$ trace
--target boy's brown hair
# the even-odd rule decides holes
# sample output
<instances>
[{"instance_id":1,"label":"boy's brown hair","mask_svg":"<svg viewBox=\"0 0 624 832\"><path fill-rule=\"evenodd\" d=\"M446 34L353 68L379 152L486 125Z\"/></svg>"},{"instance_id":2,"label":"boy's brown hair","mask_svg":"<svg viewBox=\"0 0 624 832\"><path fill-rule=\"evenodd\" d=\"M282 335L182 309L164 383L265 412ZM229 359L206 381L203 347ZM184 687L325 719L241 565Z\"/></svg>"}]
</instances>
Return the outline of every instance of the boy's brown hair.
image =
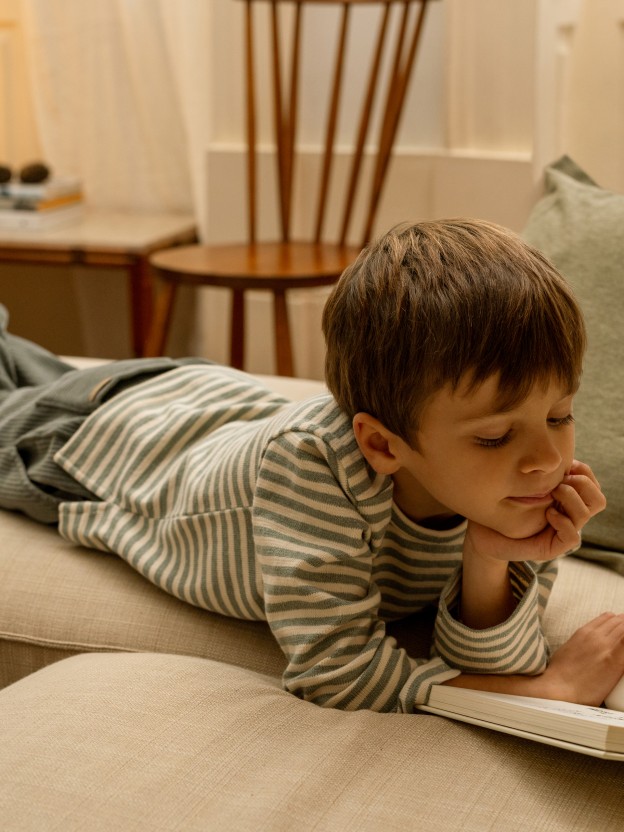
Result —
<instances>
[{"instance_id":1,"label":"boy's brown hair","mask_svg":"<svg viewBox=\"0 0 624 832\"><path fill-rule=\"evenodd\" d=\"M428 397L449 383L455 391L462 377L469 378L472 390L493 374L499 374L501 410L525 399L536 382L546 384L555 378L571 393L578 388L586 342L583 315L566 281L546 258L507 229L483 221L456 219L399 225L371 245L346 269L329 298L323 313L323 329L327 346L325 370L327 385L339 404L351 418L358 412L369 413L410 444L414 444L420 415Z\"/></svg>"}]
</instances>

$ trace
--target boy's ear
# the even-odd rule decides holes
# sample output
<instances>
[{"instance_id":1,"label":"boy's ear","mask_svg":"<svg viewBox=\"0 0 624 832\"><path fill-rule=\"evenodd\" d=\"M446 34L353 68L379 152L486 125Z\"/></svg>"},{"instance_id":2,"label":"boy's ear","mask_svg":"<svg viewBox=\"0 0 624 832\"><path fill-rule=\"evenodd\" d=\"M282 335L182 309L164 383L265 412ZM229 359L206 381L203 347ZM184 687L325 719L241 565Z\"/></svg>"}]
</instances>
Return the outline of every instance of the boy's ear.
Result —
<instances>
[{"instance_id":1,"label":"boy's ear","mask_svg":"<svg viewBox=\"0 0 624 832\"><path fill-rule=\"evenodd\" d=\"M353 429L357 443L363 455L372 468L379 474L390 476L396 472L401 466L398 455L400 442L400 438L390 431L378 420L369 414L361 412L355 415L353 419Z\"/></svg>"}]
</instances>

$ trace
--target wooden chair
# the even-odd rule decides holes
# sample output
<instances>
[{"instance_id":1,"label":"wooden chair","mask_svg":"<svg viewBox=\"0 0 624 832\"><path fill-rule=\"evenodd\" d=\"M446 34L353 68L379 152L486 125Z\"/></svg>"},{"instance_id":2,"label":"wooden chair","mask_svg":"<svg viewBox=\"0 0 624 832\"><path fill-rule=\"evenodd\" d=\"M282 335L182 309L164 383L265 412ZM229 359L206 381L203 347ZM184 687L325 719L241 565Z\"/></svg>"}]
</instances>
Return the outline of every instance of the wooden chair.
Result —
<instances>
[{"instance_id":1,"label":"wooden chair","mask_svg":"<svg viewBox=\"0 0 624 832\"><path fill-rule=\"evenodd\" d=\"M246 243L232 245L194 245L161 251L150 258L159 291L155 299L153 320L144 354L161 355L165 348L177 286L186 284L226 287L232 291L230 364L241 369L244 361L245 291L265 288L273 293L275 341L278 375L293 375L293 359L286 298L286 290L332 285L370 238L422 32L428 0L245 0L245 35L248 203ZM310 6L319 4L339 6L337 47L334 59L314 224L308 239L292 239L293 198L297 151L297 114L302 94L300 79L302 32ZM379 27L370 60L359 120L350 154L350 166L340 223L332 239L326 231L330 180L335 159L336 132L341 102L345 100L344 85L346 46L355 6L379 6ZM257 89L255 55L260 5L269 16L278 198L281 233L279 241L261 242L257 241ZM364 229L354 237L349 232L359 185L368 167L369 190L364 207ZM373 163L365 164L365 146L376 113L380 124ZM383 76L382 67L384 60L389 65L384 94L378 94ZM289 24L290 40L285 51L284 20ZM323 32L323 44L333 43L330 33ZM288 78L286 74L284 54L289 55Z\"/></svg>"}]
</instances>

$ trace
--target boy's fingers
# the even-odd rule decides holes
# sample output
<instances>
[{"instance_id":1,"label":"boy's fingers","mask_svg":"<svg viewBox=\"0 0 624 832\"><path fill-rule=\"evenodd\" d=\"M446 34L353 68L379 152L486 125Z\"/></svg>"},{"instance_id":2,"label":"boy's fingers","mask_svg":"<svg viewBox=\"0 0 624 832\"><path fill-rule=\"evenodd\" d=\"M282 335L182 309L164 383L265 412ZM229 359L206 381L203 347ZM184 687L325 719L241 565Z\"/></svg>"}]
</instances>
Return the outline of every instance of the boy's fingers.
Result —
<instances>
[{"instance_id":1,"label":"boy's fingers","mask_svg":"<svg viewBox=\"0 0 624 832\"><path fill-rule=\"evenodd\" d=\"M624 650L624 615L613 615L610 619L605 620L597 630L606 641L606 645L611 649L615 650L618 655Z\"/></svg>"},{"instance_id":2,"label":"boy's fingers","mask_svg":"<svg viewBox=\"0 0 624 832\"><path fill-rule=\"evenodd\" d=\"M562 514L568 517L577 530L583 527L595 512L599 511L591 503L597 500L593 497L583 496L577 489L570 485L562 484L555 489L552 493L556 502L554 508L558 510Z\"/></svg>"},{"instance_id":3,"label":"boy's fingers","mask_svg":"<svg viewBox=\"0 0 624 832\"><path fill-rule=\"evenodd\" d=\"M556 537L562 549L562 553L569 551L578 545L580 537L580 532L571 519L565 514L552 507L547 510L547 517L550 524L556 533Z\"/></svg>"},{"instance_id":4,"label":"boy's fingers","mask_svg":"<svg viewBox=\"0 0 624 832\"><path fill-rule=\"evenodd\" d=\"M596 485L594 481L583 475L568 475L560 485L553 491L553 495L567 510L569 505L572 511L576 505L582 511L578 501L589 511L589 516L592 516L605 508L606 500L603 493Z\"/></svg>"},{"instance_id":5,"label":"boy's fingers","mask_svg":"<svg viewBox=\"0 0 624 832\"><path fill-rule=\"evenodd\" d=\"M591 622L595 624L602 630L606 632L621 628L624 624L624 614L609 612L605 612Z\"/></svg>"},{"instance_id":6,"label":"boy's fingers","mask_svg":"<svg viewBox=\"0 0 624 832\"><path fill-rule=\"evenodd\" d=\"M615 615L615 619L612 623L612 630L614 631L622 637L624 637L624 614Z\"/></svg>"},{"instance_id":7,"label":"boy's fingers","mask_svg":"<svg viewBox=\"0 0 624 832\"><path fill-rule=\"evenodd\" d=\"M578 475L586 476L601 490L600 484L589 465L588 465L577 460L573 460L569 474L573 476Z\"/></svg>"},{"instance_id":8,"label":"boy's fingers","mask_svg":"<svg viewBox=\"0 0 624 832\"><path fill-rule=\"evenodd\" d=\"M616 614L612 612L605 612L588 622L580 629L588 634L593 633L594 636L606 641L613 646L624 651L624 614Z\"/></svg>"}]
</instances>

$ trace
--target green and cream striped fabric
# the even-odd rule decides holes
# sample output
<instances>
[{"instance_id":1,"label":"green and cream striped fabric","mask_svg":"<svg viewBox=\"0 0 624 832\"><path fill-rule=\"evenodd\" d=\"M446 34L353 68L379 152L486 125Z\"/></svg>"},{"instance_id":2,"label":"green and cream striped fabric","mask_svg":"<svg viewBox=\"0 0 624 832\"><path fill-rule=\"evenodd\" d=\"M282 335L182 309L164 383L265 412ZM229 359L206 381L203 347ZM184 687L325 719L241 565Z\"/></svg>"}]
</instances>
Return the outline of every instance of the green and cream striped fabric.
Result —
<instances>
[{"instance_id":1,"label":"green and cream striped fabric","mask_svg":"<svg viewBox=\"0 0 624 832\"><path fill-rule=\"evenodd\" d=\"M370 470L359 451L349 421L329 395L299 403L290 403L237 371L208 364L179 368L121 393L97 409L56 456L56 461L101 501L63 503L60 512L59 531L73 542L117 553L155 585L187 602L228 616L267 620L288 661L283 685L298 696L328 707L409 711L426 699L431 685L453 677L460 671L537 673L545 667L547 651L539 620L555 576L555 565L514 564L512 575L518 607L509 620L490 630L472 631L452 616L459 594L464 523L449 531L433 531L417 526L392 503L393 481ZM385 621L419 611L432 604L439 607L432 657L410 657L385 633Z\"/></svg>"}]
</instances>

